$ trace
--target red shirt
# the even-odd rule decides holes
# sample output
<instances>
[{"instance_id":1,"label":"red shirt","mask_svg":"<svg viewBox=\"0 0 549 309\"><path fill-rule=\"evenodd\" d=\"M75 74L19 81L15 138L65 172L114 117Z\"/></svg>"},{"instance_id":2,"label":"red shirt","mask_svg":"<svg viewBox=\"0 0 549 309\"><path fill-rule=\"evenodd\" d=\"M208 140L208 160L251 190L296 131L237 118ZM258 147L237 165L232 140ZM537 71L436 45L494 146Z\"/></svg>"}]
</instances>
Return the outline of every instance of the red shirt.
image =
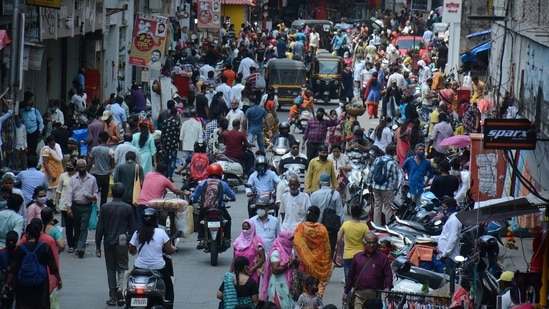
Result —
<instances>
[{"instance_id":1,"label":"red shirt","mask_svg":"<svg viewBox=\"0 0 549 309\"><path fill-rule=\"evenodd\" d=\"M226 156L233 160L240 161L244 153L244 144L247 143L247 139L246 135L242 132L234 130L229 130L224 133L225 144L226 148L225 153Z\"/></svg>"}]
</instances>

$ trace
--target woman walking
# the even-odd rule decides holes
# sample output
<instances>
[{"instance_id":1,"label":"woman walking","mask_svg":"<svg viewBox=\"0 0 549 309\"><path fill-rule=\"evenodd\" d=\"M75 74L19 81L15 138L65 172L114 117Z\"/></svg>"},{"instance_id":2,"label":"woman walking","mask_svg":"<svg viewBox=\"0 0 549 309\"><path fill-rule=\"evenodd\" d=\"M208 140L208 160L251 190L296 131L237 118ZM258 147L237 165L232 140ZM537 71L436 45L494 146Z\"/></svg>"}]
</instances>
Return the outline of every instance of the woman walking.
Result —
<instances>
[{"instance_id":1,"label":"woman walking","mask_svg":"<svg viewBox=\"0 0 549 309\"><path fill-rule=\"evenodd\" d=\"M259 284L260 271L265 261L265 254L263 241L261 237L257 236L254 221L247 219L242 222L242 231L233 244L234 248L233 264L231 265L231 269L236 269L236 260L240 257L245 257L248 261L248 274Z\"/></svg>"},{"instance_id":2,"label":"woman walking","mask_svg":"<svg viewBox=\"0 0 549 309\"><path fill-rule=\"evenodd\" d=\"M234 261L234 270L226 273L222 276L222 283L217 292L217 298L222 300L222 308L227 309L232 309L239 305L248 305L254 307L258 304L258 295L259 291L257 282L252 278L248 274L250 270L249 266L250 260L243 256L239 256Z\"/></svg>"},{"instance_id":3,"label":"woman walking","mask_svg":"<svg viewBox=\"0 0 549 309\"><path fill-rule=\"evenodd\" d=\"M140 123L139 128L140 132L134 134L133 136L132 145L137 148L141 156L142 160L142 165L143 171L145 175L149 172L153 172L156 165L156 154L157 150L152 136L149 131L148 125L145 123Z\"/></svg>"},{"instance_id":4,"label":"woman walking","mask_svg":"<svg viewBox=\"0 0 549 309\"><path fill-rule=\"evenodd\" d=\"M378 105L381 98L381 82L379 82L377 78L378 76L377 72L373 72L371 77L367 83L365 89L363 101L365 106L366 106L368 111L369 119L378 118Z\"/></svg>"}]
</instances>

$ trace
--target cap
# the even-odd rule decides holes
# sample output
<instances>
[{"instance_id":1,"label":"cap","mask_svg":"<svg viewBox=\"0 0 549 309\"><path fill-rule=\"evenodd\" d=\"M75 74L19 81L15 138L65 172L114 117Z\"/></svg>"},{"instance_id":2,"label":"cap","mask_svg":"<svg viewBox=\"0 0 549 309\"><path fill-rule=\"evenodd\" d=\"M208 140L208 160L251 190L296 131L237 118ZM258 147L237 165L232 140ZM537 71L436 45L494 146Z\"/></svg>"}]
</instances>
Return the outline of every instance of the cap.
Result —
<instances>
[{"instance_id":1,"label":"cap","mask_svg":"<svg viewBox=\"0 0 549 309\"><path fill-rule=\"evenodd\" d=\"M505 271L499 276L501 277L497 280L498 282L501 281L511 282L514 278L514 272L509 271Z\"/></svg>"},{"instance_id":2,"label":"cap","mask_svg":"<svg viewBox=\"0 0 549 309\"><path fill-rule=\"evenodd\" d=\"M102 118L101 116L101 120L105 121L106 120L110 117L112 116L112 112L107 110L106 109L103 113Z\"/></svg>"},{"instance_id":3,"label":"cap","mask_svg":"<svg viewBox=\"0 0 549 309\"><path fill-rule=\"evenodd\" d=\"M320 176L320 182L325 183L330 183L330 175L326 173L322 173Z\"/></svg>"}]
</instances>

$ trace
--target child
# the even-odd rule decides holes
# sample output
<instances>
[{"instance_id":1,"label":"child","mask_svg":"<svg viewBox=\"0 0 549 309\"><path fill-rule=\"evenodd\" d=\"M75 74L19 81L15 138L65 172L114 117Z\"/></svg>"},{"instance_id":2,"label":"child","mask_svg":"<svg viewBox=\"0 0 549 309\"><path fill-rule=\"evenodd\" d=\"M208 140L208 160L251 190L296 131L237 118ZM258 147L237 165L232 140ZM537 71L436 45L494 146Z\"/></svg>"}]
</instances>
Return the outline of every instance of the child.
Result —
<instances>
[{"instance_id":1,"label":"child","mask_svg":"<svg viewBox=\"0 0 549 309\"><path fill-rule=\"evenodd\" d=\"M393 261L394 259L394 258L391 253L392 250L393 252L394 247L390 241L386 239L380 242L380 252L387 255L390 261Z\"/></svg>"},{"instance_id":2,"label":"child","mask_svg":"<svg viewBox=\"0 0 549 309\"><path fill-rule=\"evenodd\" d=\"M323 307L322 298L318 292L318 288L319 280L314 277L310 276L305 279L304 284L304 291L300 296L295 304L297 308L310 309L315 309Z\"/></svg>"}]
</instances>

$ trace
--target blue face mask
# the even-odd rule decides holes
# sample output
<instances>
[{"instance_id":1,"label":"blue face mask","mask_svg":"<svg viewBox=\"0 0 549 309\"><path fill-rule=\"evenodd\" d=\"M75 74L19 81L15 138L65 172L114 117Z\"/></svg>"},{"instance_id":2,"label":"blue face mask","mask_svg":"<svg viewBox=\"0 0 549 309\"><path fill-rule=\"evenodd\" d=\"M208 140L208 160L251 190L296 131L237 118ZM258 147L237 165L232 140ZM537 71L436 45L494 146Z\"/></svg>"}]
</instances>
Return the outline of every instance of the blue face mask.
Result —
<instances>
[{"instance_id":1,"label":"blue face mask","mask_svg":"<svg viewBox=\"0 0 549 309\"><path fill-rule=\"evenodd\" d=\"M424 152L420 151L419 151L415 154L418 154L416 155L422 159L425 158Z\"/></svg>"},{"instance_id":2,"label":"blue face mask","mask_svg":"<svg viewBox=\"0 0 549 309\"><path fill-rule=\"evenodd\" d=\"M2 200L1 202L0 200L0 209L3 209L7 207L7 202L6 200Z\"/></svg>"}]
</instances>

